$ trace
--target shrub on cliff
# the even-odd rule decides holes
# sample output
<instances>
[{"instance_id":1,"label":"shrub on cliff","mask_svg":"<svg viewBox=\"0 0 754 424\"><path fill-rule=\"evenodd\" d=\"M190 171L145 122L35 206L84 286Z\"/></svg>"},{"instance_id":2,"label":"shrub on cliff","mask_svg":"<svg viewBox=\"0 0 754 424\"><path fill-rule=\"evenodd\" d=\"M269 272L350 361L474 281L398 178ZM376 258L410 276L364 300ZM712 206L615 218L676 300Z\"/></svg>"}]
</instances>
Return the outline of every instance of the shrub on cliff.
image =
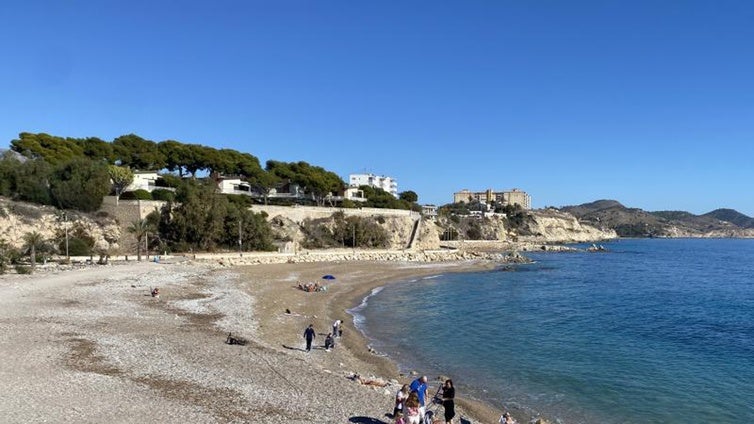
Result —
<instances>
[{"instance_id":1,"label":"shrub on cliff","mask_svg":"<svg viewBox=\"0 0 754 424\"><path fill-rule=\"evenodd\" d=\"M331 248L335 247L370 248L385 248L389 246L389 236L386 229L379 224L376 218L351 216L347 217L341 212L335 212L331 218L315 219L307 219L302 224L302 230L306 237L302 244L305 248Z\"/></svg>"},{"instance_id":2,"label":"shrub on cliff","mask_svg":"<svg viewBox=\"0 0 754 424\"><path fill-rule=\"evenodd\" d=\"M9 268L11 263L15 262L18 258L20 256L17 250L12 248L4 239L0 239L0 274L5 274Z\"/></svg>"},{"instance_id":3,"label":"shrub on cliff","mask_svg":"<svg viewBox=\"0 0 754 424\"><path fill-rule=\"evenodd\" d=\"M119 199L123 200L153 200L152 194L148 191L141 189L136 190L124 192Z\"/></svg>"},{"instance_id":4,"label":"shrub on cliff","mask_svg":"<svg viewBox=\"0 0 754 424\"><path fill-rule=\"evenodd\" d=\"M175 197L175 193L173 191L162 189L156 189L151 192L152 199L162 201L174 201Z\"/></svg>"}]
</instances>

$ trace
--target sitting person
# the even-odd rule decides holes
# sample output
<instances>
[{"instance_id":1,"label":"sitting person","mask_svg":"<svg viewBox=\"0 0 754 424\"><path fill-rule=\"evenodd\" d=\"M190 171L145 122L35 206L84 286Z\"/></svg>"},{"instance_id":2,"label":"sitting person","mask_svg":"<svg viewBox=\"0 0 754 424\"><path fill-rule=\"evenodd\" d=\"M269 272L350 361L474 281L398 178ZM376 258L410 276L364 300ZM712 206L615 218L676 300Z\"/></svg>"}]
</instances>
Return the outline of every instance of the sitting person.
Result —
<instances>
[{"instance_id":1,"label":"sitting person","mask_svg":"<svg viewBox=\"0 0 754 424\"><path fill-rule=\"evenodd\" d=\"M160 295L159 288L153 288L151 291L151 296L157 298L159 298L159 293Z\"/></svg>"},{"instance_id":2,"label":"sitting person","mask_svg":"<svg viewBox=\"0 0 754 424\"><path fill-rule=\"evenodd\" d=\"M511 416L509 412L505 412L500 418L499 423L502 424L516 424L516 422Z\"/></svg>"},{"instance_id":3,"label":"sitting person","mask_svg":"<svg viewBox=\"0 0 754 424\"><path fill-rule=\"evenodd\" d=\"M332 334L333 333L328 333L325 339L325 348L328 352L331 348L334 348L334 340Z\"/></svg>"}]
</instances>

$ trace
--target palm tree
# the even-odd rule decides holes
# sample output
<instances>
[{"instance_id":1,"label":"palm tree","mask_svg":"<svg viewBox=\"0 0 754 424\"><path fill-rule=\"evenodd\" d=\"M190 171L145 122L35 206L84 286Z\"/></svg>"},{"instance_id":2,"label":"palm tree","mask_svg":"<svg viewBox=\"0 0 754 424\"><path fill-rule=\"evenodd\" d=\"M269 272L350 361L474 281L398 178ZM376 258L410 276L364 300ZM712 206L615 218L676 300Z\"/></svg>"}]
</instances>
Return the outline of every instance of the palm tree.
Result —
<instances>
[{"instance_id":1,"label":"palm tree","mask_svg":"<svg viewBox=\"0 0 754 424\"><path fill-rule=\"evenodd\" d=\"M37 248L41 248L45 241L43 235L35 231L27 233L23 236L24 244L24 248L30 250L31 262L31 272L33 273L35 268L36 262L36 254Z\"/></svg>"},{"instance_id":2,"label":"palm tree","mask_svg":"<svg viewBox=\"0 0 754 424\"><path fill-rule=\"evenodd\" d=\"M129 233L133 234L136 239L137 245L137 261L141 261L141 257L142 241L147 237L148 233L151 229L151 225L149 223L146 219L138 219L140 220L133 221L127 229Z\"/></svg>"}]
</instances>

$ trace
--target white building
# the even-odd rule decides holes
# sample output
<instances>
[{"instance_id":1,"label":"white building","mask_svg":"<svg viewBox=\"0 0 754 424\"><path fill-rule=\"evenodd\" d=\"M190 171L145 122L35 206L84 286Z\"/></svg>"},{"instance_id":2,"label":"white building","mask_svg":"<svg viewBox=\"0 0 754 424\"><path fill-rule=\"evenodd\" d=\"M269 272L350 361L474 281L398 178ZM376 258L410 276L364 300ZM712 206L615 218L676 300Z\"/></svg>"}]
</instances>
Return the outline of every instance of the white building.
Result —
<instances>
[{"instance_id":1,"label":"white building","mask_svg":"<svg viewBox=\"0 0 754 424\"><path fill-rule=\"evenodd\" d=\"M378 176L374 174L349 174L349 186L352 187L367 186L379 188L391 194L398 199L398 186L396 180L390 177L384 176Z\"/></svg>"},{"instance_id":2,"label":"white building","mask_svg":"<svg viewBox=\"0 0 754 424\"><path fill-rule=\"evenodd\" d=\"M134 177L133 182L123 191L134 191L139 189L144 190L151 192L156 188L156 182L159 177L156 171L134 171L133 173Z\"/></svg>"},{"instance_id":3,"label":"white building","mask_svg":"<svg viewBox=\"0 0 754 424\"><path fill-rule=\"evenodd\" d=\"M250 195L252 191L250 186L247 182L243 181L238 177L220 177L217 182L220 193L227 194L243 194Z\"/></svg>"}]
</instances>

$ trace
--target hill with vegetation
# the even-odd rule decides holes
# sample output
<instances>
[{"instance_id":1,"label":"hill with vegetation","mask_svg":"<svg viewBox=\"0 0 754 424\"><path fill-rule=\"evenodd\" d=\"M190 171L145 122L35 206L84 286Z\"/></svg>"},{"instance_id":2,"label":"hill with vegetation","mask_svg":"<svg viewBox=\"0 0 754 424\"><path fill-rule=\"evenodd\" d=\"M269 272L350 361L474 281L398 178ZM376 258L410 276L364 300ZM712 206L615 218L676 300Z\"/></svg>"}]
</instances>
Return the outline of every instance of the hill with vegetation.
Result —
<instances>
[{"instance_id":1,"label":"hill with vegetation","mask_svg":"<svg viewBox=\"0 0 754 424\"><path fill-rule=\"evenodd\" d=\"M559 209L574 215L583 222L597 227L614 229L619 236L624 237L754 237L754 219L730 209L720 209L701 215L696 215L683 211L661 211L649 212L636 208L629 208L614 200L600 200L593 202L575 206L567 206Z\"/></svg>"}]
</instances>

